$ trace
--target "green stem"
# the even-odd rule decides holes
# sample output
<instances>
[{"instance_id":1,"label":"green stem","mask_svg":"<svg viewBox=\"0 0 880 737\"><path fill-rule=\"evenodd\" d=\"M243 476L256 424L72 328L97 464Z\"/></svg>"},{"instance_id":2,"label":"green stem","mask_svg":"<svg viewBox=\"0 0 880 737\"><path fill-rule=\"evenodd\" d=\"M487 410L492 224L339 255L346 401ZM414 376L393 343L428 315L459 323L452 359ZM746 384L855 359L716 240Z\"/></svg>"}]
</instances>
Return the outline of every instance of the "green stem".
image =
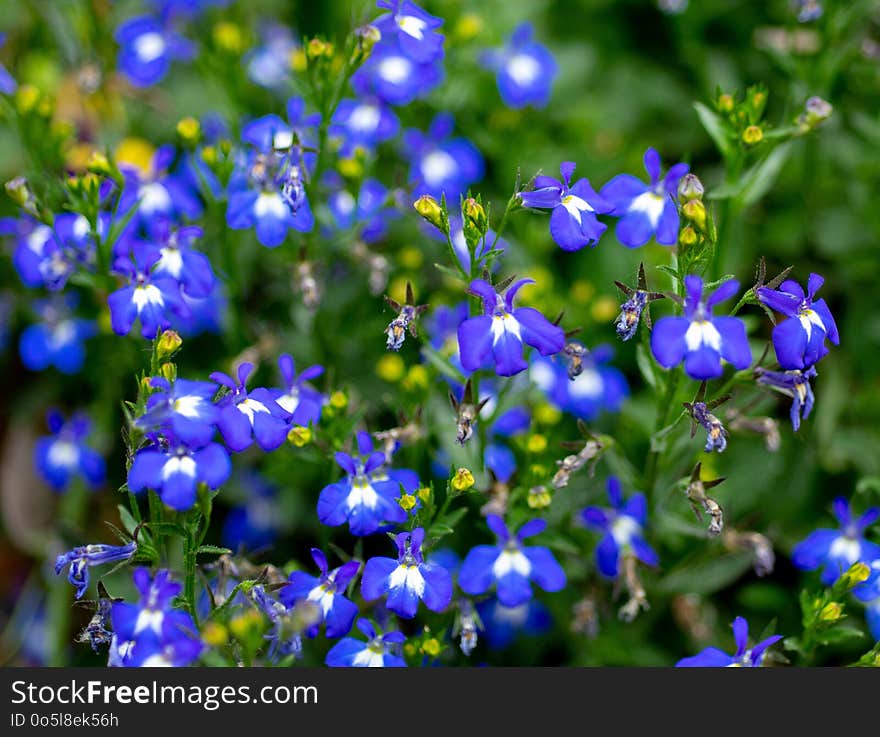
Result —
<instances>
[{"instance_id":1,"label":"green stem","mask_svg":"<svg viewBox=\"0 0 880 737\"><path fill-rule=\"evenodd\" d=\"M654 429L652 433L652 438L667 426L677 390L681 375L681 368L675 368L669 373L664 394L658 407L658 411ZM651 447L647 456L644 473L644 488L646 493L651 494L655 485L659 469L659 463L661 451Z\"/></svg>"}]
</instances>

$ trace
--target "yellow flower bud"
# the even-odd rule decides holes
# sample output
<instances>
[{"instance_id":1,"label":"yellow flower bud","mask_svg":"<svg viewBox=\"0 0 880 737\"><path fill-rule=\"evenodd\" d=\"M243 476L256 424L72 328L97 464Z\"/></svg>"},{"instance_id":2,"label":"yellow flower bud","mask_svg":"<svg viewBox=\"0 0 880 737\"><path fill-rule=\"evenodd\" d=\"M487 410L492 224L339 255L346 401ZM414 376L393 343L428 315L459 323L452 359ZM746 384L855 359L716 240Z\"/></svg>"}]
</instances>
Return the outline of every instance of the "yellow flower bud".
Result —
<instances>
[{"instance_id":1,"label":"yellow flower bud","mask_svg":"<svg viewBox=\"0 0 880 737\"><path fill-rule=\"evenodd\" d=\"M398 501L399 506L403 509L408 512L415 507L417 502L415 496L411 494L403 494Z\"/></svg>"},{"instance_id":2,"label":"yellow flower bud","mask_svg":"<svg viewBox=\"0 0 880 737\"><path fill-rule=\"evenodd\" d=\"M209 622L204 627L202 631L202 640L208 645L212 647L221 647L227 643L229 633L225 626L216 622Z\"/></svg>"},{"instance_id":3,"label":"yellow flower bud","mask_svg":"<svg viewBox=\"0 0 880 737\"><path fill-rule=\"evenodd\" d=\"M86 166L88 171L97 174L108 176L112 174L112 167L108 159L103 153L96 151L92 151L87 160Z\"/></svg>"},{"instance_id":4,"label":"yellow flower bud","mask_svg":"<svg viewBox=\"0 0 880 737\"><path fill-rule=\"evenodd\" d=\"M325 56L328 44L319 38L313 38L308 41L306 48L306 56L308 61L311 62L315 61Z\"/></svg>"},{"instance_id":5,"label":"yellow flower bud","mask_svg":"<svg viewBox=\"0 0 880 737\"><path fill-rule=\"evenodd\" d=\"M442 231L444 231L444 220L442 211L440 206L436 199L429 195L423 195L413 203L413 206L420 215L427 221Z\"/></svg>"},{"instance_id":6,"label":"yellow flower bud","mask_svg":"<svg viewBox=\"0 0 880 737\"><path fill-rule=\"evenodd\" d=\"M554 406L546 402L540 404L535 408L534 413L535 420L539 423L545 425L555 425L560 421L562 414L560 410Z\"/></svg>"},{"instance_id":7,"label":"yellow flower bud","mask_svg":"<svg viewBox=\"0 0 880 737\"><path fill-rule=\"evenodd\" d=\"M21 114L26 114L33 110L40 98L40 91L35 87L28 84L23 84L18 89L15 96L16 107Z\"/></svg>"},{"instance_id":8,"label":"yellow flower bud","mask_svg":"<svg viewBox=\"0 0 880 737\"><path fill-rule=\"evenodd\" d=\"M192 145L198 142L201 133L199 121L192 117L185 117L178 122L176 128L177 133L184 143Z\"/></svg>"},{"instance_id":9,"label":"yellow flower bud","mask_svg":"<svg viewBox=\"0 0 880 737\"><path fill-rule=\"evenodd\" d=\"M234 54L240 54L244 47L244 39L241 29L235 23L223 21L216 24L212 30L213 43L221 50Z\"/></svg>"},{"instance_id":10,"label":"yellow flower bud","mask_svg":"<svg viewBox=\"0 0 880 737\"><path fill-rule=\"evenodd\" d=\"M485 234L488 224L486 213L484 208L475 198L471 197L464 200L462 207L462 212L465 228L471 227L481 235Z\"/></svg>"},{"instance_id":11,"label":"yellow flower bud","mask_svg":"<svg viewBox=\"0 0 880 737\"><path fill-rule=\"evenodd\" d=\"M838 602L832 601L825 605L819 612L819 618L821 621L830 623L838 621L841 617L843 613L843 606Z\"/></svg>"},{"instance_id":12,"label":"yellow flower bud","mask_svg":"<svg viewBox=\"0 0 880 737\"><path fill-rule=\"evenodd\" d=\"M686 225L681 231L679 235L679 243L683 246L690 246L695 244L698 240L698 235L691 225Z\"/></svg>"},{"instance_id":13,"label":"yellow flower bud","mask_svg":"<svg viewBox=\"0 0 880 737\"><path fill-rule=\"evenodd\" d=\"M416 364L410 368L403 382L403 387L408 391L414 391L427 389L430 384L430 378L427 370L423 364Z\"/></svg>"},{"instance_id":14,"label":"yellow flower bud","mask_svg":"<svg viewBox=\"0 0 880 737\"><path fill-rule=\"evenodd\" d=\"M379 377L390 383L394 383L400 380L404 375L406 369L403 359L396 353L386 353L378 362L376 366L376 372Z\"/></svg>"},{"instance_id":15,"label":"yellow flower bud","mask_svg":"<svg viewBox=\"0 0 880 737\"><path fill-rule=\"evenodd\" d=\"M475 480L473 474L466 468L461 467L456 472L451 481L452 488L460 492L466 491L474 486Z\"/></svg>"},{"instance_id":16,"label":"yellow flower bud","mask_svg":"<svg viewBox=\"0 0 880 737\"><path fill-rule=\"evenodd\" d=\"M571 297L573 302L583 305L586 305L595 292L593 285L583 279L579 279L572 284L571 291Z\"/></svg>"},{"instance_id":17,"label":"yellow flower bud","mask_svg":"<svg viewBox=\"0 0 880 737\"><path fill-rule=\"evenodd\" d=\"M177 332L173 330L165 330L160 336L156 345L156 353L159 360L164 360L169 358L177 352L183 344L183 340Z\"/></svg>"},{"instance_id":18,"label":"yellow flower bud","mask_svg":"<svg viewBox=\"0 0 880 737\"><path fill-rule=\"evenodd\" d=\"M732 95L726 93L719 96L717 103L718 110L724 113L730 113L734 107L734 99Z\"/></svg>"},{"instance_id":19,"label":"yellow flower bud","mask_svg":"<svg viewBox=\"0 0 880 737\"><path fill-rule=\"evenodd\" d=\"M359 179L363 174L363 162L356 157L340 158L337 165L339 171L344 177L352 179Z\"/></svg>"},{"instance_id":20,"label":"yellow flower bud","mask_svg":"<svg viewBox=\"0 0 880 737\"><path fill-rule=\"evenodd\" d=\"M700 230L705 230L707 215L705 206L700 200L690 200L682 206L682 213L686 219L693 223Z\"/></svg>"},{"instance_id":21,"label":"yellow flower bud","mask_svg":"<svg viewBox=\"0 0 880 737\"><path fill-rule=\"evenodd\" d=\"M296 425L289 430L287 437L289 442L296 447L303 447L311 441L312 437L312 432L310 428L305 426Z\"/></svg>"},{"instance_id":22,"label":"yellow flower bud","mask_svg":"<svg viewBox=\"0 0 880 737\"><path fill-rule=\"evenodd\" d=\"M548 507L552 501L552 497L550 491L544 485L535 487L529 491L527 498L527 504L532 509L542 509Z\"/></svg>"},{"instance_id":23,"label":"yellow flower bud","mask_svg":"<svg viewBox=\"0 0 880 737\"><path fill-rule=\"evenodd\" d=\"M851 588L867 580L870 575L871 571L870 567L864 563L859 561L853 564L841 577L843 583L847 588Z\"/></svg>"},{"instance_id":24,"label":"yellow flower bud","mask_svg":"<svg viewBox=\"0 0 880 737\"><path fill-rule=\"evenodd\" d=\"M423 256L421 251L414 247L410 246L402 249L398 255L398 261L400 265L407 269L416 270L422 266L423 262Z\"/></svg>"},{"instance_id":25,"label":"yellow flower bud","mask_svg":"<svg viewBox=\"0 0 880 737\"><path fill-rule=\"evenodd\" d=\"M532 453L540 453L546 450L548 443L546 437L540 434L533 434L527 439L526 446L527 450Z\"/></svg>"},{"instance_id":26,"label":"yellow flower bud","mask_svg":"<svg viewBox=\"0 0 880 737\"><path fill-rule=\"evenodd\" d=\"M201 150L201 158L208 166L212 166L217 163L218 155L217 149L213 146L204 146Z\"/></svg>"},{"instance_id":27,"label":"yellow flower bud","mask_svg":"<svg viewBox=\"0 0 880 737\"><path fill-rule=\"evenodd\" d=\"M332 407L336 409L344 409L348 404L348 398L343 391L337 390L330 395L329 402Z\"/></svg>"},{"instance_id":28,"label":"yellow flower bud","mask_svg":"<svg viewBox=\"0 0 880 737\"><path fill-rule=\"evenodd\" d=\"M435 657L441 653L441 646L438 640L432 637L426 640L423 644L421 649L426 654L432 657Z\"/></svg>"},{"instance_id":29,"label":"yellow flower bud","mask_svg":"<svg viewBox=\"0 0 880 737\"><path fill-rule=\"evenodd\" d=\"M139 169L140 173L144 176L149 175L152 163L152 159L154 152L154 148L149 142L144 139L135 137L130 137L122 140L115 150L115 158L118 163L126 163Z\"/></svg>"},{"instance_id":30,"label":"yellow flower bud","mask_svg":"<svg viewBox=\"0 0 880 737\"><path fill-rule=\"evenodd\" d=\"M159 371L160 375L168 381L172 383L177 379L177 368L175 364L170 362L165 362L160 367Z\"/></svg>"},{"instance_id":31,"label":"yellow flower bud","mask_svg":"<svg viewBox=\"0 0 880 737\"><path fill-rule=\"evenodd\" d=\"M457 40L466 41L476 38L481 32L484 26L482 18L478 15L474 13L466 13L460 16L453 30L453 35Z\"/></svg>"},{"instance_id":32,"label":"yellow flower bud","mask_svg":"<svg viewBox=\"0 0 880 737\"><path fill-rule=\"evenodd\" d=\"M425 503L429 503L431 499L432 495L432 491L430 487L421 487L416 492L420 500Z\"/></svg>"},{"instance_id":33,"label":"yellow flower bud","mask_svg":"<svg viewBox=\"0 0 880 737\"><path fill-rule=\"evenodd\" d=\"M303 73L307 68L307 59L304 49L298 48L291 52L289 62L292 70L297 73Z\"/></svg>"},{"instance_id":34,"label":"yellow flower bud","mask_svg":"<svg viewBox=\"0 0 880 737\"><path fill-rule=\"evenodd\" d=\"M592 306L591 313L594 319L598 322L607 322L613 319L619 313L620 309L619 303L612 297L605 295L594 301Z\"/></svg>"},{"instance_id":35,"label":"yellow flower bud","mask_svg":"<svg viewBox=\"0 0 880 737\"><path fill-rule=\"evenodd\" d=\"M754 125L750 125L742 132L742 141L748 145L755 145L763 140L763 133L760 127Z\"/></svg>"}]
</instances>

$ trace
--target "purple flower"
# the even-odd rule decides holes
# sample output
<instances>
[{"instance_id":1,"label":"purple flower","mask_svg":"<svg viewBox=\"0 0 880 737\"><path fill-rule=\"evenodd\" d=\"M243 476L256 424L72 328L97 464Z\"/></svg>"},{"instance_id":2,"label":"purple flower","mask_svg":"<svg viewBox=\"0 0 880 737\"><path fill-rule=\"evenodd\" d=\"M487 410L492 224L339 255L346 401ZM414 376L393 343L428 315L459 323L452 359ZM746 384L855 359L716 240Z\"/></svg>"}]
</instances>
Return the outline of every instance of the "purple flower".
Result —
<instances>
[{"instance_id":1,"label":"purple flower","mask_svg":"<svg viewBox=\"0 0 880 737\"><path fill-rule=\"evenodd\" d=\"M215 372L210 375L210 379L231 390L218 400L219 415L217 425L228 447L235 452L240 452L251 446L255 440L264 451L273 451L285 442L290 424L291 414L277 403L273 391L262 387L248 391L245 387L248 378L254 368L253 363L245 362L238 367L238 382L222 372Z\"/></svg>"},{"instance_id":2,"label":"purple flower","mask_svg":"<svg viewBox=\"0 0 880 737\"><path fill-rule=\"evenodd\" d=\"M291 415L291 424L305 426L312 423L317 424L320 420L322 408L326 397L305 383L322 375L324 371L323 366L315 365L307 368L297 375L294 359L288 354L282 354L278 361L278 366L285 383L285 390L271 390L274 396L275 401L280 407Z\"/></svg>"},{"instance_id":3,"label":"purple flower","mask_svg":"<svg viewBox=\"0 0 880 737\"><path fill-rule=\"evenodd\" d=\"M148 397L145 414L135 420L135 425L146 432L169 432L184 444L196 448L203 446L211 441L219 415L218 409L212 402L217 387L212 383L178 379L171 383L162 377L151 377L150 385L155 391Z\"/></svg>"},{"instance_id":4,"label":"purple flower","mask_svg":"<svg viewBox=\"0 0 880 737\"><path fill-rule=\"evenodd\" d=\"M516 607L529 601L532 596L531 582L535 583L544 591L555 592L564 588L566 584L565 573L548 548L537 546L522 546L525 538L541 533L547 527L543 519L534 519L523 525L515 536L511 536L502 518L496 515L489 515L486 520L489 527L499 540L496 545L479 545L471 549L463 561L459 575L460 588L468 595L484 594L495 583L498 601L505 607Z\"/></svg>"},{"instance_id":5,"label":"purple flower","mask_svg":"<svg viewBox=\"0 0 880 737\"><path fill-rule=\"evenodd\" d=\"M65 422L63 416L54 409L47 414L47 423L54 436L39 438L36 444L34 458L36 467L42 477L57 491L65 491L73 477L81 477L93 488L102 485L105 477L105 464L103 458L93 449L86 444L85 440L90 431L90 421L84 413L75 414L69 421Z\"/></svg>"},{"instance_id":6,"label":"purple flower","mask_svg":"<svg viewBox=\"0 0 880 737\"><path fill-rule=\"evenodd\" d=\"M496 71L498 88L502 99L507 106L516 109L531 105L540 108L546 106L549 101L553 82L558 72L558 66L552 54L542 45L533 40L533 26L529 23L522 23L513 31L504 48L490 51L482 55L482 62L491 69Z\"/></svg>"},{"instance_id":7,"label":"purple flower","mask_svg":"<svg viewBox=\"0 0 880 737\"><path fill-rule=\"evenodd\" d=\"M321 491L317 506L317 514L322 523L329 526L337 526L348 522L352 535L366 536L380 531L385 524L401 524L407 520L407 514L397 501L401 495L401 485L406 493L413 493L418 487L418 476L411 470L385 470L386 458L383 452L375 451L370 434L358 431L357 440L359 454L357 458L341 451L335 454L336 461L346 473L346 478L327 486Z\"/></svg>"},{"instance_id":8,"label":"purple flower","mask_svg":"<svg viewBox=\"0 0 880 737\"><path fill-rule=\"evenodd\" d=\"M678 241L679 217L675 200L679 181L689 170L688 164L679 163L670 168L665 177L661 177L661 162L659 154L654 148L648 148L644 156L644 166L651 180L648 184L631 175L624 174L616 176L603 187L599 195L613 206L610 214L620 218L616 227L617 238L624 245L631 248L643 246L654 236L659 244L671 245Z\"/></svg>"},{"instance_id":9,"label":"purple flower","mask_svg":"<svg viewBox=\"0 0 880 737\"><path fill-rule=\"evenodd\" d=\"M755 369L758 373L757 383L765 385L793 399L790 411L790 418L793 429L797 433L802 420L806 420L814 406L814 396L809 380L818 376L815 367L811 367L805 371L796 370L782 372L770 371L759 367Z\"/></svg>"},{"instance_id":10,"label":"purple flower","mask_svg":"<svg viewBox=\"0 0 880 737\"><path fill-rule=\"evenodd\" d=\"M596 550L596 561L599 572L605 577L614 578L618 577L620 560L625 555L633 555L646 565L656 566L660 559L644 538L643 530L647 522L647 500L643 493L636 493L624 502L620 481L614 476L608 478L607 491L612 508L586 507L580 514L581 519L589 528L600 531L603 535Z\"/></svg>"},{"instance_id":11,"label":"purple flower","mask_svg":"<svg viewBox=\"0 0 880 737\"><path fill-rule=\"evenodd\" d=\"M370 24L380 31L382 38L381 45L396 38L403 53L408 57L418 62L432 62L443 58L443 48L444 36L435 30L443 25L443 20L429 14L410 0L377 0L376 7L392 11L382 15Z\"/></svg>"},{"instance_id":12,"label":"purple flower","mask_svg":"<svg viewBox=\"0 0 880 737\"><path fill-rule=\"evenodd\" d=\"M189 60L195 55L195 48L192 43L169 28L157 19L150 16L138 16L127 21L118 27L114 34L114 39L120 46L118 61L119 68L132 84L138 87L146 87L158 83L165 77L173 60Z\"/></svg>"},{"instance_id":13,"label":"purple flower","mask_svg":"<svg viewBox=\"0 0 880 737\"><path fill-rule=\"evenodd\" d=\"M78 547L64 554L56 556L55 571L57 576L64 567L69 565L68 580L76 589L76 598L80 600L87 590L89 582L89 567L131 559L137 548L136 542L132 541L123 546L116 546L104 544L92 544Z\"/></svg>"},{"instance_id":14,"label":"purple flower","mask_svg":"<svg viewBox=\"0 0 880 737\"><path fill-rule=\"evenodd\" d=\"M761 667L767 649L781 639L783 636L775 635L748 649L748 623L743 617L737 617L734 621L732 627L737 649L734 655L729 655L716 648L706 648L697 655L679 660L675 667Z\"/></svg>"},{"instance_id":15,"label":"purple flower","mask_svg":"<svg viewBox=\"0 0 880 737\"><path fill-rule=\"evenodd\" d=\"M867 510L858 519L852 516L849 503L844 497L837 497L833 503L833 512L840 525L839 529L817 529L792 549L792 563L801 570L814 570L822 566L821 580L824 585L832 585L842 573L859 561L869 563L880 558L880 545L867 541L863 535L864 531L880 517L880 508L872 507Z\"/></svg>"},{"instance_id":16,"label":"purple flower","mask_svg":"<svg viewBox=\"0 0 880 737\"><path fill-rule=\"evenodd\" d=\"M443 81L444 74L440 59L421 61L408 56L397 39L391 37L383 40L374 47L369 57L351 78L351 85L359 97L376 97L391 105L407 105L415 100L426 96Z\"/></svg>"},{"instance_id":17,"label":"purple flower","mask_svg":"<svg viewBox=\"0 0 880 737\"><path fill-rule=\"evenodd\" d=\"M535 309L527 307L513 308L514 297L521 287L535 281L530 279L519 280L510 286L503 297L486 281L479 279L470 282L469 291L483 299L484 314L467 319L459 325L457 330L461 363L466 370L473 371L494 365L496 372L502 376L512 376L526 369L528 365L523 356L523 344L534 347L544 356L557 353L563 348L565 339L563 330L550 322Z\"/></svg>"},{"instance_id":18,"label":"purple flower","mask_svg":"<svg viewBox=\"0 0 880 737\"><path fill-rule=\"evenodd\" d=\"M29 370L40 371L54 365L63 374L77 374L84 364L86 355L84 341L97 333L94 321L74 318L70 310L77 302L72 294L63 299L55 300L42 300L35 302L34 309L44 321L29 326L21 333L19 349L22 362Z\"/></svg>"},{"instance_id":19,"label":"purple flower","mask_svg":"<svg viewBox=\"0 0 880 737\"><path fill-rule=\"evenodd\" d=\"M828 353L825 343L826 336L835 345L840 344L837 327L824 299L813 300L815 294L825 281L822 276L811 272L807 285L807 294L794 280L785 280L778 291L764 287L758 289L758 298L765 304L787 317L773 329L772 338L778 362L784 370L806 369L812 366Z\"/></svg>"},{"instance_id":20,"label":"purple flower","mask_svg":"<svg viewBox=\"0 0 880 737\"><path fill-rule=\"evenodd\" d=\"M361 584L361 593L367 602L387 594L386 607L400 616L410 619L415 617L420 599L430 611L441 612L449 606L452 596L452 579L448 571L440 565L429 563L424 560L421 549L425 535L424 529L420 527L409 533L399 533L396 537L398 558L373 557L366 563Z\"/></svg>"},{"instance_id":21,"label":"purple flower","mask_svg":"<svg viewBox=\"0 0 880 737\"><path fill-rule=\"evenodd\" d=\"M460 137L451 137L454 126L453 117L447 113L439 113L433 120L426 135L417 129L408 129L403 136L405 155L409 162L409 179L413 189L413 196L430 195L438 199L444 194L448 202L457 203L460 196L466 193L469 186L482 179L484 172L484 160L478 149L467 139Z\"/></svg>"},{"instance_id":22,"label":"purple flower","mask_svg":"<svg viewBox=\"0 0 880 737\"><path fill-rule=\"evenodd\" d=\"M328 570L327 558L319 548L312 548L311 552L313 560L322 573L318 579L301 571L295 571L290 574L288 585L279 591L279 600L289 608L301 601L313 602L320 608L321 620L326 626L326 637L331 638L339 638L349 633L359 608L344 595L347 586L356 575L360 567L360 562L352 560L332 570ZM305 633L310 637L316 637L320 623L315 623Z\"/></svg>"},{"instance_id":23,"label":"purple flower","mask_svg":"<svg viewBox=\"0 0 880 737\"><path fill-rule=\"evenodd\" d=\"M694 275L685 276L686 297L683 317L665 317L657 322L651 334L651 347L655 358L662 367L670 368L684 361L686 373L692 378L699 380L716 378L722 375L722 358L740 370L748 367L752 359L744 323L737 317L713 317L712 311L713 306L732 297L739 290L739 281L730 280L721 285L715 292L704 299L702 278Z\"/></svg>"},{"instance_id":24,"label":"purple flower","mask_svg":"<svg viewBox=\"0 0 880 737\"><path fill-rule=\"evenodd\" d=\"M405 640L403 633L395 631L379 635L371 622L365 619L360 619L357 623L358 628L367 638L366 642L356 638L346 637L339 641L327 654L325 664L331 667L406 667L405 661L397 654L399 647Z\"/></svg>"},{"instance_id":25,"label":"purple flower","mask_svg":"<svg viewBox=\"0 0 880 737\"><path fill-rule=\"evenodd\" d=\"M203 236L202 228L195 226L185 227L172 231L166 222L155 227L152 243L158 247L159 257L153 268L153 275L173 279L180 284L182 292L191 298L201 299L210 296L217 282L210 262L206 256L193 248L193 241Z\"/></svg>"},{"instance_id":26,"label":"purple flower","mask_svg":"<svg viewBox=\"0 0 880 737\"><path fill-rule=\"evenodd\" d=\"M329 132L331 136L343 138L343 144L339 155L348 156L353 154L355 148L360 147L372 150L379 144L392 139L399 133L400 124L397 115L379 99L348 99L341 100L333 115Z\"/></svg>"},{"instance_id":27,"label":"purple flower","mask_svg":"<svg viewBox=\"0 0 880 737\"><path fill-rule=\"evenodd\" d=\"M525 207L551 209L550 230L553 241L565 251L576 251L587 245L594 246L607 228L605 224L598 221L596 215L612 211L612 205L602 196L596 193L587 179L583 178L571 185L570 181L576 166L574 162L563 162L560 167L562 181L543 175L535 177L533 190L519 193L519 197Z\"/></svg>"}]
</instances>

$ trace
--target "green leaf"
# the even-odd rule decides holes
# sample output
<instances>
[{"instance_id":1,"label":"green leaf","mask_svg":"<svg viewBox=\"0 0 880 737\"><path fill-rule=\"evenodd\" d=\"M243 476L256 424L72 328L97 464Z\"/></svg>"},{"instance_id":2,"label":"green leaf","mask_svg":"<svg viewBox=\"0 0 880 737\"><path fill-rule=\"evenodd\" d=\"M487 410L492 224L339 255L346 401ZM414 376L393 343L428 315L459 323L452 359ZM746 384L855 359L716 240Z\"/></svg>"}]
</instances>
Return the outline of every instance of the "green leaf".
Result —
<instances>
[{"instance_id":1,"label":"green leaf","mask_svg":"<svg viewBox=\"0 0 880 737\"><path fill-rule=\"evenodd\" d=\"M127 508L120 504L118 506L118 510L122 524L125 530L132 536L134 535L134 531L138 524Z\"/></svg>"},{"instance_id":2,"label":"green leaf","mask_svg":"<svg viewBox=\"0 0 880 737\"><path fill-rule=\"evenodd\" d=\"M422 345L422 353L429 363L437 369L443 375L463 385L466 380L440 353L428 345Z\"/></svg>"},{"instance_id":3,"label":"green leaf","mask_svg":"<svg viewBox=\"0 0 880 737\"><path fill-rule=\"evenodd\" d=\"M176 535L185 538L189 538L190 534L188 530L180 524L169 522L150 522L145 524L150 531L162 535Z\"/></svg>"},{"instance_id":4,"label":"green leaf","mask_svg":"<svg viewBox=\"0 0 880 737\"><path fill-rule=\"evenodd\" d=\"M692 593L706 595L719 591L737 579L752 566L752 554L745 552L739 552L708 559L701 559L691 564L686 564L675 569L661 579L657 585L658 590L664 593Z\"/></svg>"},{"instance_id":5,"label":"green leaf","mask_svg":"<svg viewBox=\"0 0 880 737\"><path fill-rule=\"evenodd\" d=\"M865 634L856 626L849 624L840 624L816 636L817 641L821 644L826 645L839 643L854 639L864 638Z\"/></svg>"},{"instance_id":6,"label":"green leaf","mask_svg":"<svg viewBox=\"0 0 880 737\"><path fill-rule=\"evenodd\" d=\"M231 554L232 550L224 547L209 545L202 545L197 548L196 553L197 555L204 554L214 554L218 555Z\"/></svg>"},{"instance_id":7,"label":"green leaf","mask_svg":"<svg viewBox=\"0 0 880 737\"><path fill-rule=\"evenodd\" d=\"M724 122L721 117L700 102L694 102L693 104L701 123L706 131L712 139L722 156L726 159L731 149L731 145Z\"/></svg>"},{"instance_id":8,"label":"green leaf","mask_svg":"<svg viewBox=\"0 0 880 737\"><path fill-rule=\"evenodd\" d=\"M792 142L786 142L775 148L768 156L749 171L744 178L742 191L738 196L743 207L747 207L753 204L763 197L771 188L792 151Z\"/></svg>"},{"instance_id":9,"label":"green leaf","mask_svg":"<svg viewBox=\"0 0 880 737\"><path fill-rule=\"evenodd\" d=\"M653 360L648 355L647 349L641 343L636 346L636 359L637 365L643 377L650 387L655 390L658 388L658 381L655 372Z\"/></svg>"}]
</instances>

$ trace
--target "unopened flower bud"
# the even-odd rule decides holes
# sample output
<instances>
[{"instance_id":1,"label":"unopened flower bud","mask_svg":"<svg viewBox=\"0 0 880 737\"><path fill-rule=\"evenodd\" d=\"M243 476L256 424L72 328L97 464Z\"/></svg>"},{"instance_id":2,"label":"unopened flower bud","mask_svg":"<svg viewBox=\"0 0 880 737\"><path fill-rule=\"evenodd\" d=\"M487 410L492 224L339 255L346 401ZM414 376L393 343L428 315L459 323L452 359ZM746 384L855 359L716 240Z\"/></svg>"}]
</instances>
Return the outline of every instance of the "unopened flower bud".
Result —
<instances>
[{"instance_id":1,"label":"unopened flower bud","mask_svg":"<svg viewBox=\"0 0 880 737\"><path fill-rule=\"evenodd\" d=\"M24 177L18 176L6 182L5 187L7 193L10 197L17 205L31 213L35 212L35 199L28 182Z\"/></svg>"},{"instance_id":2,"label":"unopened flower bud","mask_svg":"<svg viewBox=\"0 0 880 737\"><path fill-rule=\"evenodd\" d=\"M828 623L832 623L838 621L841 617L843 613L843 607L839 602L833 601L826 604L820 611L818 616L821 621Z\"/></svg>"},{"instance_id":3,"label":"unopened flower bud","mask_svg":"<svg viewBox=\"0 0 880 737\"><path fill-rule=\"evenodd\" d=\"M417 502L415 496L411 494L403 494L398 501L399 506L403 509L408 512L415 507Z\"/></svg>"},{"instance_id":4,"label":"unopened flower bud","mask_svg":"<svg viewBox=\"0 0 880 737\"><path fill-rule=\"evenodd\" d=\"M160 361L168 359L176 353L182 345L183 341L179 334L173 330L165 330L159 337L156 347L156 352L157 356Z\"/></svg>"},{"instance_id":5,"label":"unopened flower bud","mask_svg":"<svg viewBox=\"0 0 880 737\"><path fill-rule=\"evenodd\" d=\"M527 504L532 509L542 509L548 507L552 501L552 497L550 492L546 486L540 485L530 489L527 498Z\"/></svg>"},{"instance_id":6,"label":"unopened flower bud","mask_svg":"<svg viewBox=\"0 0 880 737\"><path fill-rule=\"evenodd\" d=\"M311 441L312 437L312 433L311 429L305 426L301 426L297 425L290 429L287 436L289 442L296 447L303 447Z\"/></svg>"},{"instance_id":7,"label":"unopened flower bud","mask_svg":"<svg viewBox=\"0 0 880 737\"><path fill-rule=\"evenodd\" d=\"M471 228L478 232L480 236L484 235L488 227L488 223L486 213L481 203L472 197L464 200L462 207L462 212L465 224L464 228Z\"/></svg>"},{"instance_id":8,"label":"unopened flower bud","mask_svg":"<svg viewBox=\"0 0 880 737\"><path fill-rule=\"evenodd\" d=\"M113 172L113 169L107 157L102 153L94 150L89 156L87 163L87 171L95 174L107 176L112 176Z\"/></svg>"},{"instance_id":9,"label":"unopened flower bud","mask_svg":"<svg viewBox=\"0 0 880 737\"><path fill-rule=\"evenodd\" d=\"M201 131L199 121L192 117L185 117L178 122L176 128L177 133L185 145L193 146L200 140Z\"/></svg>"},{"instance_id":10,"label":"unopened flower bud","mask_svg":"<svg viewBox=\"0 0 880 737\"><path fill-rule=\"evenodd\" d=\"M688 173L679 181L678 193L679 201L683 204L690 200L702 200L704 192L704 187L700 179L694 174Z\"/></svg>"},{"instance_id":11,"label":"unopened flower bud","mask_svg":"<svg viewBox=\"0 0 880 737\"><path fill-rule=\"evenodd\" d=\"M466 468L461 467L457 470L451 481L451 485L453 489L459 492L463 492L466 491L474 486L475 480L473 474Z\"/></svg>"},{"instance_id":12,"label":"unopened flower bud","mask_svg":"<svg viewBox=\"0 0 880 737\"><path fill-rule=\"evenodd\" d=\"M717 107L719 111L726 113L732 112L734 105L734 101L733 96L725 92L724 94L720 95L717 101Z\"/></svg>"},{"instance_id":13,"label":"unopened flower bud","mask_svg":"<svg viewBox=\"0 0 880 737\"><path fill-rule=\"evenodd\" d=\"M688 225L682 229L679 235L679 243L683 246L690 246L695 244L698 240L698 235L692 226Z\"/></svg>"},{"instance_id":14,"label":"unopened flower bud","mask_svg":"<svg viewBox=\"0 0 880 737\"><path fill-rule=\"evenodd\" d=\"M306 47L306 56L309 62L314 62L327 55L328 46L330 46L332 55L332 45L318 38L311 38Z\"/></svg>"},{"instance_id":15,"label":"unopened flower bud","mask_svg":"<svg viewBox=\"0 0 880 737\"><path fill-rule=\"evenodd\" d=\"M705 206L700 200L691 200L682 205L682 213L686 219L693 223L701 231L705 229L707 216Z\"/></svg>"},{"instance_id":16,"label":"unopened flower bud","mask_svg":"<svg viewBox=\"0 0 880 737\"><path fill-rule=\"evenodd\" d=\"M760 127L754 125L750 125L742 132L742 141L748 145L755 145L759 143L763 140L763 132Z\"/></svg>"},{"instance_id":17,"label":"unopened flower bud","mask_svg":"<svg viewBox=\"0 0 880 737\"><path fill-rule=\"evenodd\" d=\"M862 562L856 562L846 571L841 575L841 582L848 590L867 580L870 575L871 571L869 566Z\"/></svg>"},{"instance_id":18,"label":"unopened flower bud","mask_svg":"<svg viewBox=\"0 0 880 737\"><path fill-rule=\"evenodd\" d=\"M161 376L171 383L177 380L177 368L175 364L170 362L165 362L160 367L159 372Z\"/></svg>"},{"instance_id":19,"label":"unopened flower bud","mask_svg":"<svg viewBox=\"0 0 880 737\"><path fill-rule=\"evenodd\" d=\"M444 228L444 223L445 219L441 207L435 198L429 195L423 195L413 203L413 207L425 220L445 233L448 227L448 223Z\"/></svg>"}]
</instances>

